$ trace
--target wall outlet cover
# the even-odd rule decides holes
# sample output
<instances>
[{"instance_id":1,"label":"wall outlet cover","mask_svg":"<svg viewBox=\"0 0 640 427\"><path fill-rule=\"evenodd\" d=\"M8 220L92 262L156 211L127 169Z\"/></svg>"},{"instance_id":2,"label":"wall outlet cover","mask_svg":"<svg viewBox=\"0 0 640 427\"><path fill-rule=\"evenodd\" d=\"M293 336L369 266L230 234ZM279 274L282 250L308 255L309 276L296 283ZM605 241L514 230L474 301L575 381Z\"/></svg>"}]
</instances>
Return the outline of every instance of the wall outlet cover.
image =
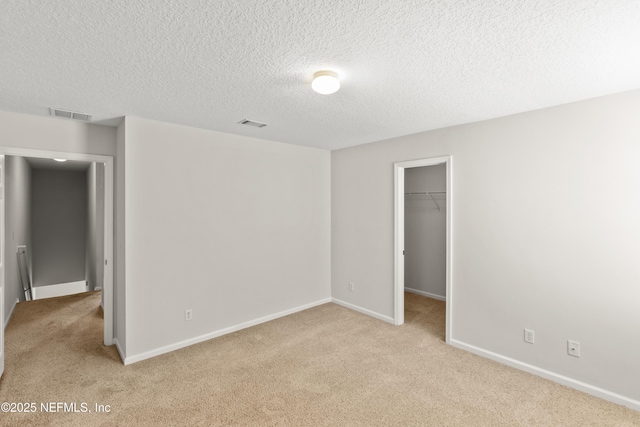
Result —
<instances>
[{"instance_id":1,"label":"wall outlet cover","mask_svg":"<svg viewBox=\"0 0 640 427\"><path fill-rule=\"evenodd\" d=\"M567 340L567 351L569 355L580 358L580 343L576 341Z\"/></svg>"},{"instance_id":2,"label":"wall outlet cover","mask_svg":"<svg viewBox=\"0 0 640 427\"><path fill-rule=\"evenodd\" d=\"M528 343L534 344L535 334L533 330L528 329L524 329L524 341Z\"/></svg>"}]
</instances>

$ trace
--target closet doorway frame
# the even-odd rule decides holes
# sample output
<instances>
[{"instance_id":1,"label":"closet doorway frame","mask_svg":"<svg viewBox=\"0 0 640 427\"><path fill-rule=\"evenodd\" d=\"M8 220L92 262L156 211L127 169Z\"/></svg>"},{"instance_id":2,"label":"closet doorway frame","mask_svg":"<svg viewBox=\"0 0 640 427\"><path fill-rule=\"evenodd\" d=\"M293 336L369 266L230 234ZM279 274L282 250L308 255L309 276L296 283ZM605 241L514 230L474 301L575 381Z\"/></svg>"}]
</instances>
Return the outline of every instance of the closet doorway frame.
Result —
<instances>
[{"instance_id":1,"label":"closet doorway frame","mask_svg":"<svg viewBox=\"0 0 640 427\"><path fill-rule=\"evenodd\" d=\"M104 334L104 346L114 345L114 303L113 292L114 264L113 260L114 222L114 156L55 151L49 151L34 149L0 146L0 155L11 156L45 158L49 159L58 158L104 164L104 263L105 261L103 288L104 305L103 310ZM2 262L4 266L4 258L7 254L5 249L2 254ZM6 240L6 234L0 237ZM5 284L3 291L7 289Z\"/></svg>"},{"instance_id":2,"label":"closet doorway frame","mask_svg":"<svg viewBox=\"0 0 640 427\"><path fill-rule=\"evenodd\" d=\"M445 342L450 345L452 334L453 303L452 260L452 219L453 215L452 202L453 197L452 187L452 155L442 156L394 163L394 296L394 325L400 325L404 324L404 290L405 268L404 262L405 236L405 169L445 164L446 188L446 308Z\"/></svg>"}]
</instances>

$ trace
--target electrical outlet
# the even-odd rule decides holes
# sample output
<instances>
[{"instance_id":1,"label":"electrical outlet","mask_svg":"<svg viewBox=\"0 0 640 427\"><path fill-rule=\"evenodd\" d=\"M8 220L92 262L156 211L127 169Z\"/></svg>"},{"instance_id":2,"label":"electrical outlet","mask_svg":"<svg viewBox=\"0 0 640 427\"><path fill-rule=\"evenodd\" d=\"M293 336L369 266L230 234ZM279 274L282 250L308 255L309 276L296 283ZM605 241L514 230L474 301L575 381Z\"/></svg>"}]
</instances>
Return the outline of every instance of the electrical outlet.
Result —
<instances>
[{"instance_id":1,"label":"electrical outlet","mask_svg":"<svg viewBox=\"0 0 640 427\"><path fill-rule=\"evenodd\" d=\"M568 340L567 343L567 351L569 355L580 358L580 343L575 341Z\"/></svg>"},{"instance_id":2,"label":"electrical outlet","mask_svg":"<svg viewBox=\"0 0 640 427\"><path fill-rule=\"evenodd\" d=\"M186 310L185 311L185 321L189 321L192 320L192 314L193 316L192 309L188 309Z\"/></svg>"},{"instance_id":3,"label":"electrical outlet","mask_svg":"<svg viewBox=\"0 0 640 427\"><path fill-rule=\"evenodd\" d=\"M534 330L524 329L524 341L528 343L534 344Z\"/></svg>"},{"instance_id":4,"label":"electrical outlet","mask_svg":"<svg viewBox=\"0 0 640 427\"><path fill-rule=\"evenodd\" d=\"M349 291L352 291L353 293L354 289L354 284L353 282L349 282Z\"/></svg>"}]
</instances>

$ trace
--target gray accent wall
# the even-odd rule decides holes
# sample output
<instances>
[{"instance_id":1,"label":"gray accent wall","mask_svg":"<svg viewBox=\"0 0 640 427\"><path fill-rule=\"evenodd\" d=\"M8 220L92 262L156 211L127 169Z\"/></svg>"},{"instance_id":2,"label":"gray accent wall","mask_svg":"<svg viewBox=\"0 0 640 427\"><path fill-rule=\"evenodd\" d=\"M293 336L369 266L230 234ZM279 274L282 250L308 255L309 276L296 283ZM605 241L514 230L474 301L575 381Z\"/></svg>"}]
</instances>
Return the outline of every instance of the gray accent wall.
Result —
<instances>
[{"instance_id":1,"label":"gray accent wall","mask_svg":"<svg viewBox=\"0 0 640 427\"><path fill-rule=\"evenodd\" d=\"M25 158L13 156L5 156L5 249L6 253L5 260L5 315L4 324L8 322L17 300L24 301L24 294L17 261L17 246L26 244L29 255L31 251L31 229L30 225L31 207L30 201L31 187L31 168Z\"/></svg>"},{"instance_id":2,"label":"gray accent wall","mask_svg":"<svg viewBox=\"0 0 640 427\"><path fill-rule=\"evenodd\" d=\"M88 193L86 172L33 169L32 178L32 215L31 219L32 235L33 283L34 287L85 280L86 268L87 218Z\"/></svg>"},{"instance_id":3,"label":"gray accent wall","mask_svg":"<svg viewBox=\"0 0 640 427\"><path fill-rule=\"evenodd\" d=\"M435 201L428 195L418 194L405 196L405 287L426 293L430 296L446 298L446 195L434 195ZM405 192L418 193L430 191L446 191L446 169L445 164L405 169Z\"/></svg>"}]
</instances>

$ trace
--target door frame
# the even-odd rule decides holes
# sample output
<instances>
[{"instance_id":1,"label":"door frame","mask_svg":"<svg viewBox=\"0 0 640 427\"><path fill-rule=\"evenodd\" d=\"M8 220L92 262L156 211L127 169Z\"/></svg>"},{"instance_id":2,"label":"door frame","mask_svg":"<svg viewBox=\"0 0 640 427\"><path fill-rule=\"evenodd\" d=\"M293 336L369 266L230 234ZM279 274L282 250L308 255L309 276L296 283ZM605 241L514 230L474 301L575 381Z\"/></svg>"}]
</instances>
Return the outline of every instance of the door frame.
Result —
<instances>
[{"instance_id":1,"label":"door frame","mask_svg":"<svg viewBox=\"0 0 640 427\"><path fill-rule=\"evenodd\" d=\"M11 156L46 158L64 158L70 160L104 163L104 260L105 264L104 273L103 293L104 303L103 311L104 321L104 346L111 346L114 342L114 303L113 292L114 264L113 260L114 218L113 212L114 196L114 160L113 156L65 152L0 146L0 155ZM2 261L3 266L6 251L2 251ZM4 245L5 238L4 233L2 239Z\"/></svg>"},{"instance_id":2,"label":"door frame","mask_svg":"<svg viewBox=\"0 0 640 427\"><path fill-rule=\"evenodd\" d=\"M447 193L446 202L446 315L445 338L446 343L450 343L452 332L453 305L452 244L453 193L452 176L452 155L414 160L394 163L394 289L394 323L401 326L404 322L404 290L405 268L404 262L405 224L405 169L412 168L445 164L446 172L446 189Z\"/></svg>"}]
</instances>

